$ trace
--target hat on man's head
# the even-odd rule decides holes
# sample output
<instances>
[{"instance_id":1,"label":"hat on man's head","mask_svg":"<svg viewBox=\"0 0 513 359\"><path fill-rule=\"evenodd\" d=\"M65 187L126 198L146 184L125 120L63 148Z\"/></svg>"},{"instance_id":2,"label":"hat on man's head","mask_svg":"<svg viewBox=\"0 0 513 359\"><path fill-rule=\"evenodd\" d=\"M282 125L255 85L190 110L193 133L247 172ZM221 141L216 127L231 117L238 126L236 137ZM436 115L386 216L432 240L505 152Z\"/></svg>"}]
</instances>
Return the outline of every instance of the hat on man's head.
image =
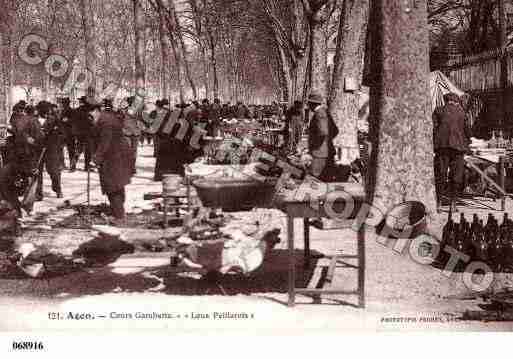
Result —
<instances>
[{"instance_id":1,"label":"hat on man's head","mask_svg":"<svg viewBox=\"0 0 513 359\"><path fill-rule=\"evenodd\" d=\"M323 97L319 94L314 92L310 94L307 100L308 103L321 104L323 103Z\"/></svg>"},{"instance_id":2,"label":"hat on man's head","mask_svg":"<svg viewBox=\"0 0 513 359\"><path fill-rule=\"evenodd\" d=\"M178 103L180 104L176 104L175 107L182 109L184 109L190 106L190 104L186 103Z\"/></svg>"},{"instance_id":3,"label":"hat on man's head","mask_svg":"<svg viewBox=\"0 0 513 359\"><path fill-rule=\"evenodd\" d=\"M70 105L71 102L69 97L63 97L65 98L60 98L59 101L61 104L66 105Z\"/></svg>"},{"instance_id":4,"label":"hat on man's head","mask_svg":"<svg viewBox=\"0 0 513 359\"><path fill-rule=\"evenodd\" d=\"M33 115L35 112L35 107L30 105L29 105L24 108L26 113L29 115ZM39 110L38 108L38 112L40 112Z\"/></svg>"},{"instance_id":5,"label":"hat on man's head","mask_svg":"<svg viewBox=\"0 0 513 359\"><path fill-rule=\"evenodd\" d=\"M101 110L103 104L99 102L95 101L94 101L87 103L87 111L91 112L92 111L97 110Z\"/></svg>"},{"instance_id":6,"label":"hat on man's head","mask_svg":"<svg viewBox=\"0 0 513 359\"><path fill-rule=\"evenodd\" d=\"M25 109L27 105L27 103L23 100L19 101L13 106L13 111L21 111Z\"/></svg>"},{"instance_id":7,"label":"hat on man's head","mask_svg":"<svg viewBox=\"0 0 513 359\"><path fill-rule=\"evenodd\" d=\"M169 106L170 104L169 100L164 98L164 99L161 100L161 104L162 108L164 106Z\"/></svg>"},{"instance_id":8,"label":"hat on man's head","mask_svg":"<svg viewBox=\"0 0 513 359\"><path fill-rule=\"evenodd\" d=\"M162 102L160 99L158 101L157 99L155 103L156 107L160 108L163 107Z\"/></svg>"}]
</instances>

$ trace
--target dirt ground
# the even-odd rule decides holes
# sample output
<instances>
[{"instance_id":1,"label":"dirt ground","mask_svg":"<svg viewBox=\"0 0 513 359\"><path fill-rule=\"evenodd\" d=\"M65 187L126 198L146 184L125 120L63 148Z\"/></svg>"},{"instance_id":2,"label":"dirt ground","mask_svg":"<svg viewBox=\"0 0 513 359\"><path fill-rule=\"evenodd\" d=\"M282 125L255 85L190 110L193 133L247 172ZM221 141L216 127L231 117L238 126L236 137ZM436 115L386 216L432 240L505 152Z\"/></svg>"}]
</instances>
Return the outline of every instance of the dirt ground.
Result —
<instances>
[{"instance_id":1,"label":"dirt ground","mask_svg":"<svg viewBox=\"0 0 513 359\"><path fill-rule=\"evenodd\" d=\"M286 307L287 293L286 217L276 209L232 214L266 220L264 226L281 228L281 241L261 269L247 277L230 277L223 279L222 286L228 295L222 295L218 287L199 278L196 274L179 272L169 266L170 253L137 250L104 267L90 268L46 281L23 278L0 279L0 330L131 329L161 329L182 331L200 329L255 330L299 332L310 330L430 331L449 330L513 330L512 322L481 322L460 320L466 310L480 310L484 303L479 299L474 298L458 273L449 278L433 267L417 264L406 254L399 254L379 243L371 230L366 233L366 309L357 308L355 296L326 296L319 305L312 297L298 296L296 307ZM58 226L74 215L73 209L57 210L67 199L73 204L86 203L86 174L82 171L71 173L64 171L63 178L65 199L57 199L49 187L49 178L45 178L45 201L36 204L35 213L24 221L23 235L15 243L32 242L48 246L51 250L68 255L82 243L95 237L90 230ZM152 181L154 160L151 146L141 147L137 164L138 171L127 191L127 212L131 213L151 208L152 203L143 199L143 193L160 191L162 185ZM356 233L350 229L325 231L312 229L312 251L327 255L342 252L348 255L356 250ZM307 270L302 264L302 225L297 221L296 238L298 273L298 286L316 287L328 263L325 259L316 260ZM333 285L349 289L356 287L356 270L349 265L336 271ZM162 229L124 229L124 238L131 243L166 234ZM100 191L97 172L91 175L91 204L99 204L105 201ZM474 211L484 218L490 210L480 205L474 204L461 208L470 219ZM502 275L498 287L513 287L510 275ZM445 218L443 214L432 224L439 227Z\"/></svg>"}]
</instances>

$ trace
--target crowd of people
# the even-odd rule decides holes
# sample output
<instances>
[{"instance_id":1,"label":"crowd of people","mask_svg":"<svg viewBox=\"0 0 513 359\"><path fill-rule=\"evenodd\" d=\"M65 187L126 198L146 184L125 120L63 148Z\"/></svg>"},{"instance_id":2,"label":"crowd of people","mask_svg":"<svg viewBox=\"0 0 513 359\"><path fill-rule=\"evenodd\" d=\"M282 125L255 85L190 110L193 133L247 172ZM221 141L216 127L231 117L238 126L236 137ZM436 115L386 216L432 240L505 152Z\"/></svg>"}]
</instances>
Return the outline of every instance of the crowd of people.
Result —
<instances>
[{"instance_id":1,"label":"crowd of people","mask_svg":"<svg viewBox=\"0 0 513 359\"><path fill-rule=\"evenodd\" d=\"M8 203L21 217L23 208L30 213L33 200L22 204L19 199L29 186L36 185L34 202L43 200L43 171L47 172L51 181L51 187L57 198L63 198L63 187L61 181L62 170L67 167L71 172L76 171L79 158L84 155L84 171L94 171L98 169L102 191L109 199L114 219L122 220L124 216L124 188L134 173L137 147L141 132L133 117L128 114L124 108L114 112L112 100L106 99L101 104L89 100L86 96L79 98L79 107L71 108L69 98L62 98L55 104L42 100L35 106L28 105L25 101L20 101L14 106L8 129L10 135L2 140L2 168L0 168L0 199ZM64 153L64 147L67 153L67 159Z\"/></svg>"},{"instance_id":2,"label":"crowd of people","mask_svg":"<svg viewBox=\"0 0 513 359\"><path fill-rule=\"evenodd\" d=\"M112 212L113 222L124 219L125 188L135 173L138 147L145 143L154 145L155 166L154 181L160 181L166 173L184 175L184 166L202 155L202 149L192 146L190 140L198 124L209 135L217 135L223 118L234 118L260 120L271 117L284 121L283 135L287 147L292 150L298 145L304 132L308 133L309 160L312 174L322 179L326 178L333 164L334 150L332 142L337 133L337 129L319 95L311 94L308 99L307 106L313 115L310 121L305 120L305 108L302 102L297 101L289 108L275 102L268 106L221 103L219 99L177 104L173 107L167 99L156 100L154 111L148 112L144 105L140 108L134 105L135 97L126 97L115 110L112 100L106 99L99 103L85 96L78 98L79 106L72 109L70 98L59 98L56 104L44 100L33 106L21 101L15 105L9 123L10 136L1 140L2 164L0 171L0 199L10 204L21 217L23 207L26 211L32 210L20 202L19 198L31 183L37 183L35 201L43 201L43 171L47 172L51 181L51 187L57 198L63 198L65 189L61 181L61 172L66 168L71 172L79 170L94 172L98 171L102 192L108 197ZM184 128L173 124L188 123L181 137L176 134ZM83 168L77 170L77 164L83 155Z\"/></svg>"}]
</instances>

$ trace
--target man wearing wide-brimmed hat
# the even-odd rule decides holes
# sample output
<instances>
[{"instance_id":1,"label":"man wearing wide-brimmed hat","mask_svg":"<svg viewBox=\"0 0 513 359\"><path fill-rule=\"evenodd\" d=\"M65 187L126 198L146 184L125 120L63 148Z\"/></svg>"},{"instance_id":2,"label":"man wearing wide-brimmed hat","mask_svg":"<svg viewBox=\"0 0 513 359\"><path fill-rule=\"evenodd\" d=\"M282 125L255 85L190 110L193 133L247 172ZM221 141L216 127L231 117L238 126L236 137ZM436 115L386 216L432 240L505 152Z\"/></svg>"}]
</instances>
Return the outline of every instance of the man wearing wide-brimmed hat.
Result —
<instances>
[{"instance_id":1,"label":"man wearing wide-brimmed hat","mask_svg":"<svg viewBox=\"0 0 513 359\"><path fill-rule=\"evenodd\" d=\"M70 171L75 171L75 166L82 152L84 153L84 158L85 162L84 169L86 172L90 169L92 141L92 126L91 119L89 115L89 99L85 96L79 97L79 107L74 112L72 122L72 128L73 134L76 138L75 160Z\"/></svg>"},{"instance_id":2,"label":"man wearing wide-brimmed hat","mask_svg":"<svg viewBox=\"0 0 513 359\"><path fill-rule=\"evenodd\" d=\"M69 169L76 167L75 161L76 157L75 150L76 147L75 138L73 134L72 126L73 110L70 105L71 103L70 99L67 97L65 98L61 98L58 103L59 109L59 119L62 124L64 139L64 145L67 150L69 161Z\"/></svg>"},{"instance_id":3,"label":"man wearing wide-brimmed hat","mask_svg":"<svg viewBox=\"0 0 513 359\"><path fill-rule=\"evenodd\" d=\"M142 134L142 130L139 123L140 117L142 123L142 116L141 111L137 110L134 113L131 107L135 101L135 97L127 97L122 105L124 107L120 111L121 116L123 125L123 132L126 140L130 147L132 155L131 164L132 170L134 174L136 171L136 163L138 148L139 140Z\"/></svg>"},{"instance_id":4,"label":"man wearing wide-brimmed hat","mask_svg":"<svg viewBox=\"0 0 513 359\"><path fill-rule=\"evenodd\" d=\"M104 101L102 106L106 109L102 112L100 104L93 103L90 109L95 137L95 146L93 154L93 161L98 165L101 188L102 192L108 197L114 219L114 224L121 224L125 216L124 206L125 198L125 186L130 183L132 172L130 147L123 134L123 126L116 113L110 110L112 101Z\"/></svg>"},{"instance_id":5,"label":"man wearing wide-brimmed hat","mask_svg":"<svg viewBox=\"0 0 513 359\"><path fill-rule=\"evenodd\" d=\"M436 109L433 114L435 161L435 177L437 186L438 210L442 203L441 198L443 193L449 197L451 209L455 211L455 198L458 192L462 190L464 173L464 154L468 151L470 142L471 132L466 122L466 115L461 105L460 99L458 95L453 93L449 93L444 96L445 105Z\"/></svg>"},{"instance_id":6,"label":"man wearing wide-brimmed hat","mask_svg":"<svg viewBox=\"0 0 513 359\"><path fill-rule=\"evenodd\" d=\"M311 159L310 171L312 175L324 181L329 181L330 173L334 165L335 147L334 149L333 140L338 135L338 129L329 113L321 95L317 93L312 93L308 98L307 103L310 110L313 114L308 129L308 148Z\"/></svg>"}]
</instances>

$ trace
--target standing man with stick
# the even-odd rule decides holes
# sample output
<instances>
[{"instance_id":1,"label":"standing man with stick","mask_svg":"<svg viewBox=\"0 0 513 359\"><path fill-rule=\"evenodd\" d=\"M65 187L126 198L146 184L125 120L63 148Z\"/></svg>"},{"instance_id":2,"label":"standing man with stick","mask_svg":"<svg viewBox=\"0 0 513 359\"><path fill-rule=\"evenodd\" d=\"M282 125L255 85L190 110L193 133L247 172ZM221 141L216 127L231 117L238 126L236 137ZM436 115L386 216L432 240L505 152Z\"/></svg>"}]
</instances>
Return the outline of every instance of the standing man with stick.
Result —
<instances>
[{"instance_id":1,"label":"standing man with stick","mask_svg":"<svg viewBox=\"0 0 513 359\"><path fill-rule=\"evenodd\" d=\"M121 122L112 109L112 103L109 99L104 102L105 111L101 111L100 104L93 104L90 111L93 121L96 144L93 154L93 161L98 165L102 193L107 194L114 219L112 222L116 225L123 225L125 214L124 206L125 198L125 186L130 183L133 170L131 163L131 150L123 135L123 127Z\"/></svg>"}]
</instances>

